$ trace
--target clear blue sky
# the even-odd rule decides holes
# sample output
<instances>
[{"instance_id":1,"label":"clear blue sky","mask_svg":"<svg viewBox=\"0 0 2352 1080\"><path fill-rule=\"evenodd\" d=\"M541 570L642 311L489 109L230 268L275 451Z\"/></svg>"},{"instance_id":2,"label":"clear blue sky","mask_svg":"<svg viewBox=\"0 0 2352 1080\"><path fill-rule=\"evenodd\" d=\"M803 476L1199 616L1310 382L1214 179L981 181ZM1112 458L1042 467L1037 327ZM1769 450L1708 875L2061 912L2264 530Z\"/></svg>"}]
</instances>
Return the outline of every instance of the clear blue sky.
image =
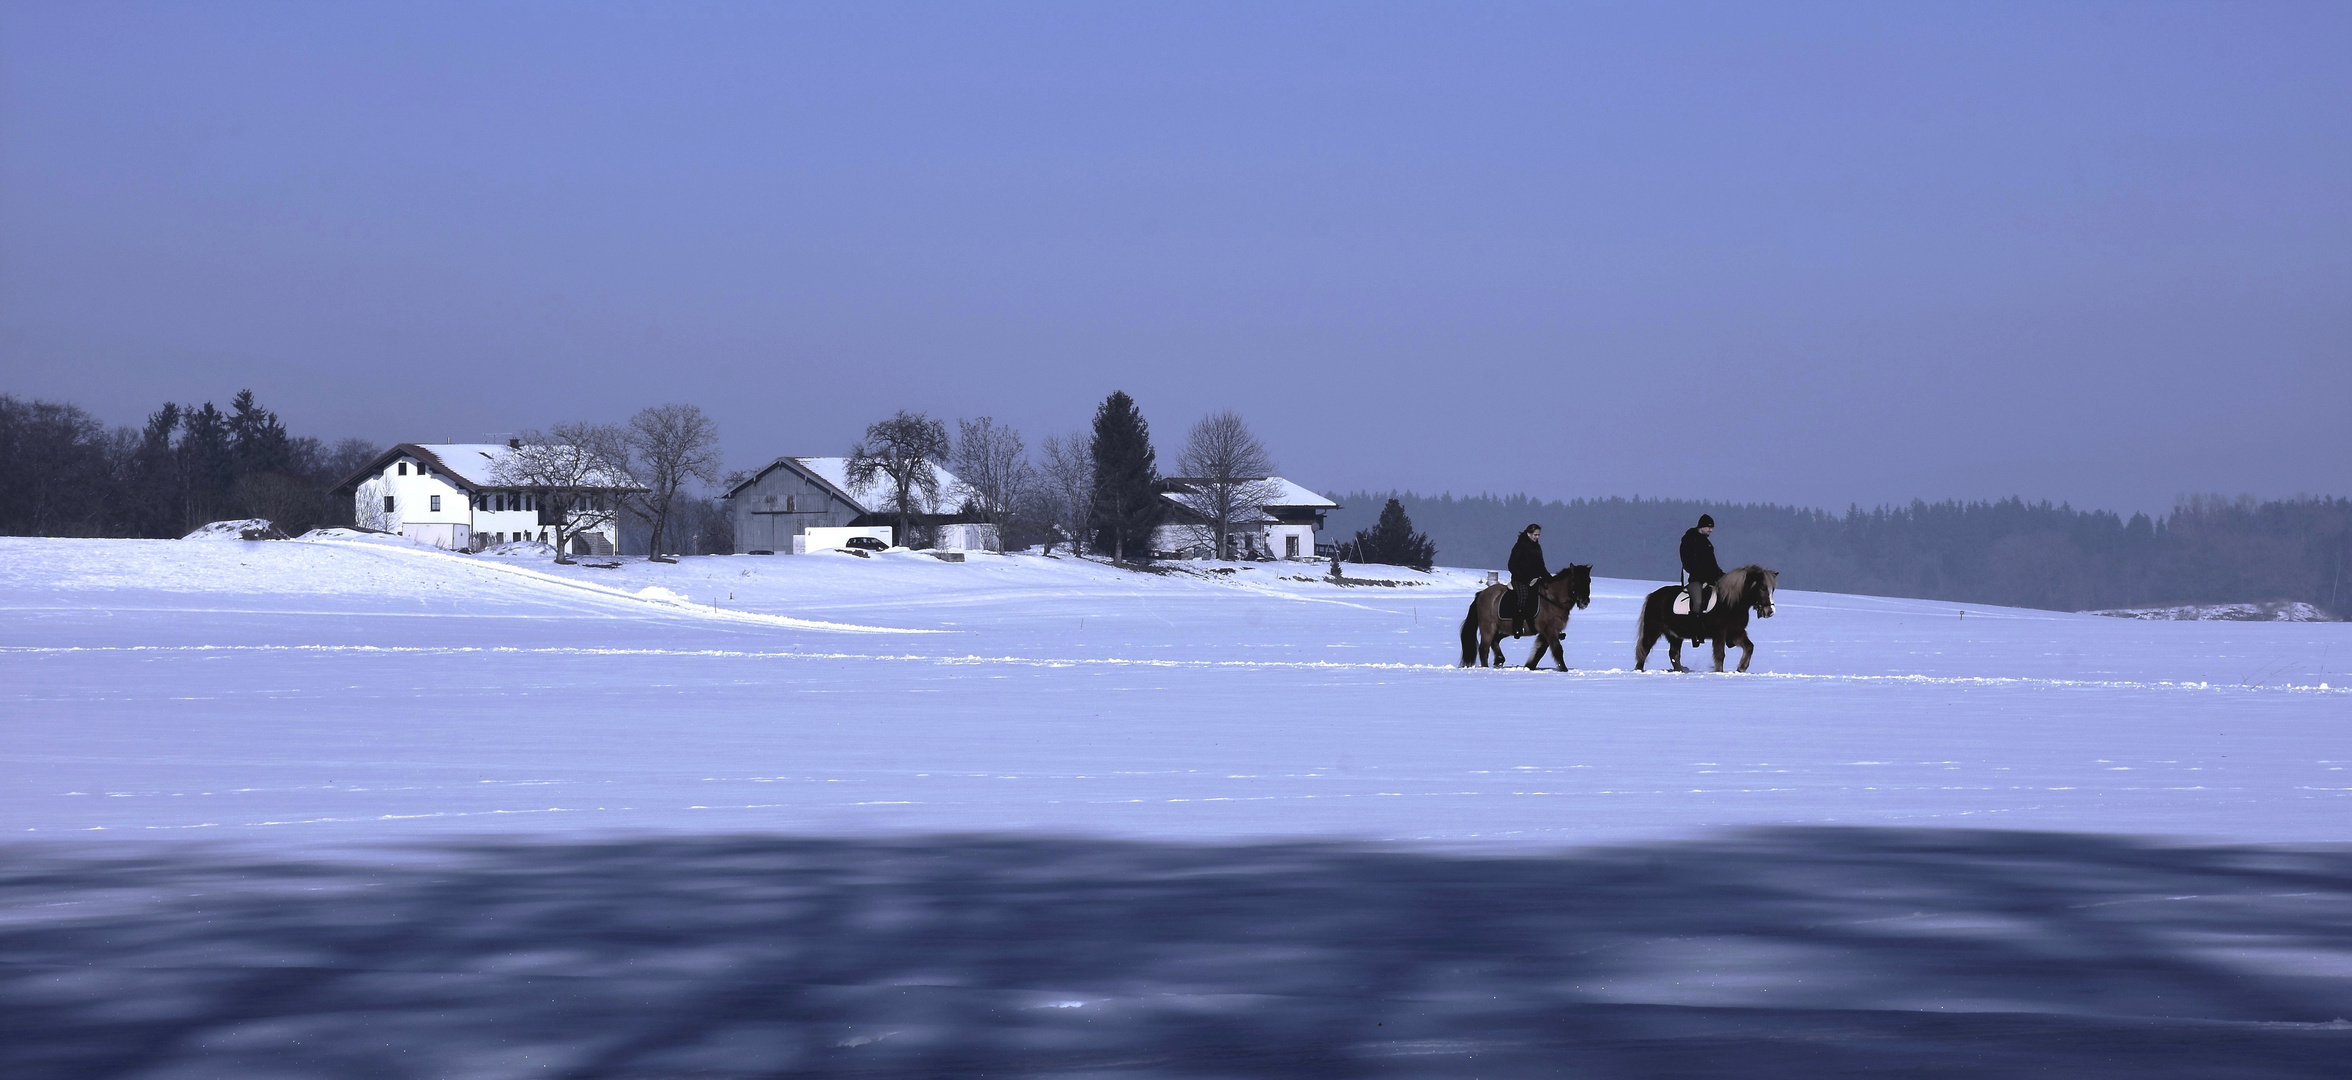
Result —
<instances>
[{"instance_id":1,"label":"clear blue sky","mask_svg":"<svg viewBox=\"0 0 2352 1080\"><path fill-rule=\"evenodd\" d=\"M299 432L390 441L462 439L685 400L718 416L732 463L843 451L866 423L899 408L1007 420L1034 437L1081 427L1112 388L1137 397L1167 458L1194 418L1230 406L1252 421L1287 474L1312 486L1846 503L2015 495L2159 511L2179 492L2352 492L2352 4L1320 5L0 3L0 392L71 400L127 424L165 400L221 400L250 385Z\"/></svg>"}]
</instances>

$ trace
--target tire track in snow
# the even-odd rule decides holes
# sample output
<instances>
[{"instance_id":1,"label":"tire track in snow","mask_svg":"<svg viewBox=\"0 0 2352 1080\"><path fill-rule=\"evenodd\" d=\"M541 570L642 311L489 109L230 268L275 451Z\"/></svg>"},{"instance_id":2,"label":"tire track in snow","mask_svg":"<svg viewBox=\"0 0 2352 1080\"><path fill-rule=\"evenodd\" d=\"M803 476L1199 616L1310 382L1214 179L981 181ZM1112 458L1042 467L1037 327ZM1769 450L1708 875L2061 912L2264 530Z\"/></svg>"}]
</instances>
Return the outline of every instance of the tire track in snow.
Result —
<instances>
[{"instance_id":1,"label":"tire track in snow","mask_svg":"<svg viewBox=\"0 0 2352 1080\"><path fill-rule=\"evenodd\" d=\"M2197 681L2088 680L2029 677L1838 674L1767 672L1732 673L1637 671L1622 668L1525 671L1521 669L1465 669L1449 663L1172 659L1139 659L1108 657L1032 657L1011 655L827 652L785 650L668 649L652 648L557 646L189 645L181 646L0 646L0 655L132 653L147 654L194 653L467 655L534 655L556 657L648 657L806 661L925 662L945 666L995 666L1049 668L1124 668L1174 670L1281 670L1454 673L1469 677L1565 676L1572 679L1617 681L1711 675L1742 680L1935 686L2231 692L2282 692L2352 696L2352 687L2295 684L2243 685ZM954 633L949 631L872 629L873 633Z\"/></svg>"},{"instance_id":2,"label":"tire track in snow","mask_svg":"<svg viewBox=\"0 0 2352 1080\"><path fill-rule=\"evenodd\" d=\"M853 633L892 634L929 634L949 631L886 627L797 618L713 607L707 609L674 592L656 587L634 592L521 567L486 561L472 561L460 564L467 571L501 574L529 581L548 591L582 593L612 605L639 610L649 607L663 614L784 628ZM425 559L446 559L447 553L402 550L381 545L341 545L363 549L379 555Z\"/></svg>"}]
</instances>

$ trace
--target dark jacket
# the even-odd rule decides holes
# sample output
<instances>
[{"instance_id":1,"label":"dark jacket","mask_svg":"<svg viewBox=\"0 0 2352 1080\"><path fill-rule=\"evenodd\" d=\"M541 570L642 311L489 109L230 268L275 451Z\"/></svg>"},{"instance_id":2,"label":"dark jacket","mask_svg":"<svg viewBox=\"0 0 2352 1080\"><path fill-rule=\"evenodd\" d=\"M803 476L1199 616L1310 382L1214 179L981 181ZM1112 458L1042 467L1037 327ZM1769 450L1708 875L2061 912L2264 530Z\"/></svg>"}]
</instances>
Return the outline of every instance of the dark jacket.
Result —
<instances>
[{"instance_id":1,"label":"dark jacket","mask_svg":"<svg viewBox=\"0 0 2352 1080\"><path fill-rule=\"evenodd\" d=\"M1514 583L1549 576L1539 543L1522 533L1513 547L1506 567Z\"/></svg>"},{"instance_id":2,"label":"dark jacket","mask_svg":"<svg viewBox=\"0 0 2352 1080\"><path fill-rule=\"evenodd\" d=\"M1683 571L1694 581L1713 586L1725 573L1718 564L1710 538L1693 527L1684 534L1680 548L1680 558Z\"/></svg>"}]
</instances>

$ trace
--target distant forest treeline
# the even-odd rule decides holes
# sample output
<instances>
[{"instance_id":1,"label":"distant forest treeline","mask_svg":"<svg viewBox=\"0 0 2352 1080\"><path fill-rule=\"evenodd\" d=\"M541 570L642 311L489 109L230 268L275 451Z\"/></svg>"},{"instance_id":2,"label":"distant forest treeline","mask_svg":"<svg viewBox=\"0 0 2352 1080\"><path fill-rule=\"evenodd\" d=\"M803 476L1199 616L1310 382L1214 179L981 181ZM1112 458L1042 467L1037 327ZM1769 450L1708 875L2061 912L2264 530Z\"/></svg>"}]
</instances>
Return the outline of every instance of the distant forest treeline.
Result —
<instances>
[{"instance_id":1,"label":"distant forest treeline","mask_svg":"<svg viewBox=\"0 0 2352 1080\"><path fill-rule=\"evenodd\" d=\"M379 447L360 439L344 439L330 446L316 438L291 436L277 415L259 405L250 390L239 393L226 411L209 402L196 406L165 403L139 427L108 428L79 406L0 395L0 535L175 538L213 520L265 517L290 532L351 523L352 505L329 497L326 488L366 463Z\"/></svg>"},{"instance_id":2,"label":"distant forest treeline","mask_svg":"<svg viewBox=\"0 0 2352 1080\"><path fill-rule=\"evenodd\" d=\"M1724 566L1759 563L1781 570L1783 586L1800 589L1951 600L2068 611L2129 606L2279 600L2306 601L2346 618L2352 611L2352 499L2308 497L2266 502L2208 496L2185 498L2169 515L2156 519L2021 501L1924 503L1844 513L1764 504L1733 505L1685 500L1612 498L1541 502L1522 496L1426 497L1403 492L1332 494L1346 508L1330 515L1331 532L1341 536L1371 524L1388 498L1399 499L1415 527L1430 535L1442 565L1501 567L1516 532L1532 521L1544 525L1543 547L1552 564L1591 563L1602 576L1669 581L1678 578L1677 542L1702 512L1717 518L1715 544Z\"/></svg>"},{"instance_id":3,"label":"distant forest treeline","mask_svg":"<svg viewBox=\"0 0 2352 1080\"><path fill-rule=\"evenodd\" d=\"M1719 520L1715 542L1725 566L1756 562L1777 568L1791 588L2072 610L2143 605L2292 600L2309 602L2343 618L2352 610L2352 499L2309 497L2267 502L2209 496L2185 499L2162 519L2023 502L1929 503L1844 513L1771 505L1618 498L1541 502L1522 496L1427 497L1396 492L1413 528L1427 534L1444 565L1500 567L1519 528L1540 521L1551 563L1586 562L1604 576L1672 581L1677 575L1676 541L1702 512ZM290 533L351 522L351 504L326 490L377 453L375 443L294 436L246 390L228 406L164 404L139 427L109 428L75 405L0 396L0 535L176 537L212 520L266 517ZM705 499L679 511L680 542L695 550L728 550L727 517ZM1326 536L1338 538L1373 526L1389 494L1334 494L1345 508L1330 514Z\"/></svg>"}]
</instances>

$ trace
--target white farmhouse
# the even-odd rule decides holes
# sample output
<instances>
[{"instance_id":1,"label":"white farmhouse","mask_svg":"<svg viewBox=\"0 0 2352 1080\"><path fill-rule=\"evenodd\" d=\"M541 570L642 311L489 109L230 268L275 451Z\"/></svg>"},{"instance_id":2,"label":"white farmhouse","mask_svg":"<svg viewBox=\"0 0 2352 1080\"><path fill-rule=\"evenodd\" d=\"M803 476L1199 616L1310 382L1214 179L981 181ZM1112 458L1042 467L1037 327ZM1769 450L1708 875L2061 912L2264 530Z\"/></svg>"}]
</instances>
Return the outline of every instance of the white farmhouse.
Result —
<instances>
[{"instance_id":1,"label":"white farmhouse","mask_svg":"<svg viewBox=\"0 0 2352 1080\"><path fill-rule=\"evenodd\" d=\"M617 552L620 501L625 495L646 490L624 475L604 475L574 497L568 512L555 509L563 502L548 491L507 481L500 467L517 450L516 444L402 444L392 447L338 484L334 490L352 496L355 525L373 530L396 533L452 551L474 551L504 543L529 540L553 544L559 520L580 526L572 541L572 554L611 554Z\"/></svg>"},{"instance_id":2,"label":"white farmhouse","mask_svg":"<svg viewBox=\"0 0 2352 1080\"><path fill-rule=\"evenodd\" d=\"M1269 476L1251 481L1262 486L1265 499L1260 513L1247 520L1232 521L1232 543L1238 548L1233 555L1247 558L1311 559L1317 556L1316 533L1324 526L1326 513L1341 505L1281 476ZM1211 525L1187 500L1204 481L1176 476L1162 481L1168 520L1154 530L1153 550L1189 558L1212 557L1215 545Z\"/></svg>"}]
</instances>

